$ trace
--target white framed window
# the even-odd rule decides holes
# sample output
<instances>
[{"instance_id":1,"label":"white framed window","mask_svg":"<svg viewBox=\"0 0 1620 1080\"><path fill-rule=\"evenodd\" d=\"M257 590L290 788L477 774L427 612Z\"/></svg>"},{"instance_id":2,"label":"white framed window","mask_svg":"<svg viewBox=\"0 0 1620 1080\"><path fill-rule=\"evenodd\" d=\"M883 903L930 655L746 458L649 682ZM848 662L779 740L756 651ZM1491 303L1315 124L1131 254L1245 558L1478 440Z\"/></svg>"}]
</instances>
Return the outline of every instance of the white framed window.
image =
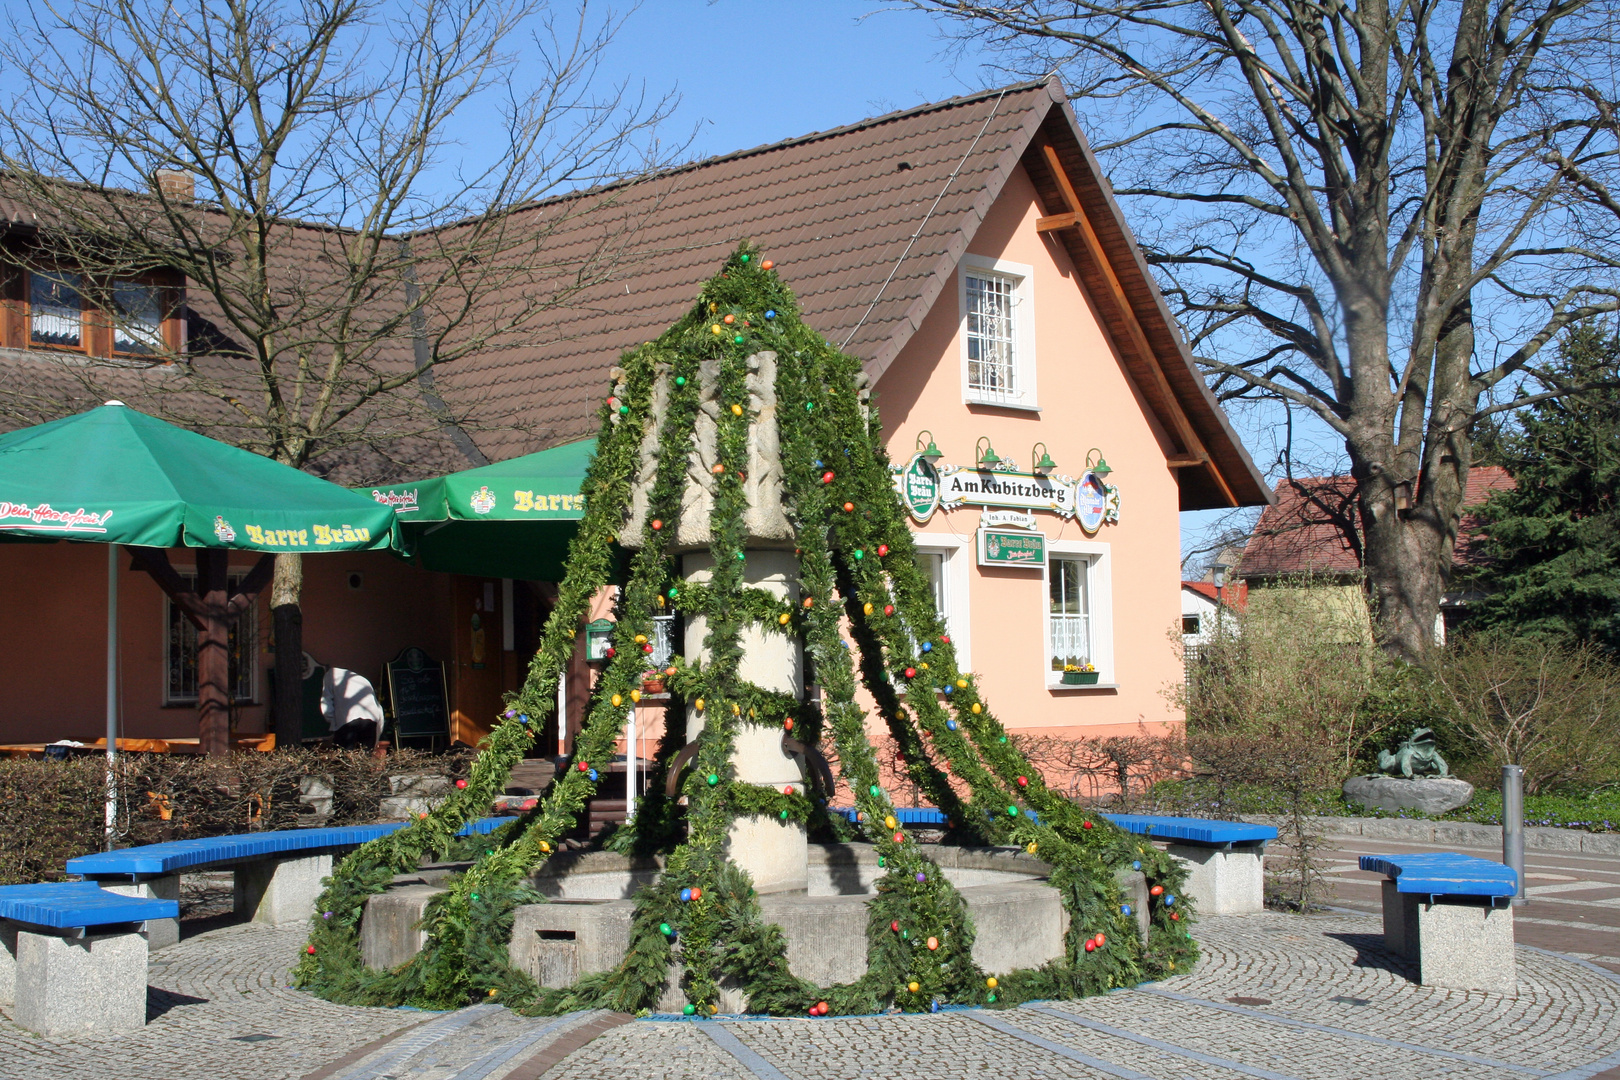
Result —
<instances>
[{"instance_id":1,"label":"white framed window","mask_svg":"<svg viewBox=\"0 0 1620 1080\"><path fill-rule=\"evenodd\" d=\"M1027 265L970 255L964 256L958 272L964 397L965 402L1028 409L1037 408L1035 377L1035 343L1032 288L1033 268Z\"/></svg>"},{"instance_id":2,"label":"white framed window","mask_svg":"<svg viewBox=\"0 0 1620 1080\"><path fill-rule=\"evenodd\" d=\"M1043 584L1043 678L1050 689L1071 689L1060 681L1065 664L1093 664L1099 675L1097 686L1117 686L1112 629L1111 565L1108 544L1078 541L1049 541Z\"/></svg>"},{"instance_id":3,"label":"white framed window","mask_svg":"<svg viewBox=\"0 0 1620 1080\"><path fill-rule=\"evenodd\" d=\"M166 598L164 606L165 628L165 704L194 704L198 701L197 630L174 603ZM228 680L234 702L243 705L257 701L257 600L252 598L247 609L231 623L228 632ZM239 589L245 572L231 572L227 579L227 595L234 595ZM195 587L195 572L179 571L188 587Z\"/></svg>"},{"instance_id":4,"label":"white framed window","mask_svg":"<svg viewBox=\"0 0 1620 1080\"><path fill-rule=\"evenodd\" d=\"M955 648L958 665L963 670L971 669L971 650L969 596L969 575L973 559L971 538L963 538L948 534L914 533L918 565L930 583L936 609Z\"/></svg>"}]
</instances>

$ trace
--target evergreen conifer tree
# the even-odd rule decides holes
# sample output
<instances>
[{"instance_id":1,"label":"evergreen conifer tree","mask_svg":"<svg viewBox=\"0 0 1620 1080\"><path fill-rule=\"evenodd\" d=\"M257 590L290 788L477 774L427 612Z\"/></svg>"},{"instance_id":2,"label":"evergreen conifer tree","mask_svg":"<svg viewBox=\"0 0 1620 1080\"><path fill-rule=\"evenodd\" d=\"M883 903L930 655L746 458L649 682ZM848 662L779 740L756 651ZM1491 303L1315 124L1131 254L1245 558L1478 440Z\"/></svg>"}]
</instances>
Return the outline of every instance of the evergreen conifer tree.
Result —
<instances>
[{"instance_id":1,"label":"evergreen conifer tree","mask_svg":"<svg viewBox=\"0 0 1620 1080\"><path fill-rule=\"evenodd\" d=\"M1481 510L1485 564L1470 576L1470 583L1486 594L1469 620L1472 626L1508 630L1521 635L1592 643L1612 653L1620 652L1620 388L1612 385L1620 368L1620 336L1589 323L1567 333L1555 364L1541 379L1549 388L1610 383L1602 388L1554 397L1530 406L1500 440L1500 459L1515 479L1515 489L1496 493Z\"/></svg>"}]
</instances>

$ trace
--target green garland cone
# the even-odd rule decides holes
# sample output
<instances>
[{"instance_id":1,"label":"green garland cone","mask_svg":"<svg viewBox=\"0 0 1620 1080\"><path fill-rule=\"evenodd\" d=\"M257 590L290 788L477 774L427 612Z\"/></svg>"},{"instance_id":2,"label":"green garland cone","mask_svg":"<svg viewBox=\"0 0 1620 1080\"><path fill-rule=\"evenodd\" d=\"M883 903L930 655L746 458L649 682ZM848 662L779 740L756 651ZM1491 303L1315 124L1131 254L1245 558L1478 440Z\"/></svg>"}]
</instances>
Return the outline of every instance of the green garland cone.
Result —
<instances>
[{"instance_id":1,"label":"green garland cone","mask_svg":"<svg viewBox=\"0 0 1620 1080\"><path fill-rule=\"evenodd\" d=\"M740 986L751 1011L795 1016L822 1001L833 1014L930 1009L938 1002L1005 1008L1031 999L1081 996L1189 970L1197 958L1183 868L1158 849L1053 793L994 716L970 672L961 671L923 578L858 360L840 352L802 323L792 292L746 242L702 289L689 312L655 341L624 354L601 398L597 450L584 482L586 510L536 656L461 788L424 817L353 852L337 866L321 899L295 983L339 1003L447 1008L490 999L531 1015L597 1007L637 1013L656 1008L675 964L689 1014L708 1016L720 1007L722 985ZM539 900L528 880L575 825L595 786L588 763L610 760L645 659L640 649L620 647L601 674L571 761L530 814L475 843L473 864L427 909L424 950L396 971L375 972L360 963L359 928L366 900L426 858L457 849L456 830L486 811L554 708L557 686L596 592L621 582L616 640L654 634L653 615L673 611L705 617L704 663L677 656L666 679L672 693L650 795L608 844L619 851L665 855L665 872L637 895L626 957L617 969L585 976L568 989L542 989L507 960L515 908ZM786 728L808 747L831 743L859 813L858 833L876 848L883 873L869 907L865 974L854 983L820 988L790 974L782 930L762 919L752 880L725 856L725 837L738 815L761 816L847 837L849 823L826 812L827 791L770 789L735 781L731 760L738 730L747 723ZM905 774L950 820L952 833L989 843L1017 843L1044 860L1071 919L1063 959L1039 968L986 975L971 959L975 931L964 901L892 811L856 692L863 684L900 749ZM804 604L787 610L780 598L744 585L747 500L750 358L774 353L783 487L782 503L797 551ZM800 637L820 676L822 707L749 684L739 676L742 634L751 626ZM671 539L689 501L694 437L706 401L713 429L712 504L708 518L709 582L679 579ZM1115 875L1134 866L1178 901L1151 904L1152 932L1144 942ZM705 725L674 799L663 795L671 761L683 748L686 708L701 701ZM645 477L643 443L651 433L665 450ZM926 663L927 678L903 678Z\"/></svg>"}]
</instances>

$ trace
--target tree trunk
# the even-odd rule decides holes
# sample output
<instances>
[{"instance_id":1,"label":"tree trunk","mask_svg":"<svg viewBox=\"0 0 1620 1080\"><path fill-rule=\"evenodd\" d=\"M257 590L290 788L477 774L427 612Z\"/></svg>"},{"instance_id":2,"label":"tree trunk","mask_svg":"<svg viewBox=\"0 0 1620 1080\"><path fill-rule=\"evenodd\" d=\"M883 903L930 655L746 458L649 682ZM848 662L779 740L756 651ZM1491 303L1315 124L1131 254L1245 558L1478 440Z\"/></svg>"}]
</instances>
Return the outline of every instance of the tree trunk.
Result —
<instances>
[{"instance_id":1,"label":"tree trunk","mask_svg":"<svg viewBox=\"0 0 1620 1080\"><path fill-rule=\"evenodd\" d=\"M302 668L303 664L302 617L299 604L302 582L301 554L277 554L271 592L271 606L275 648L274 652L273 729L278 748L296 748L301 744L303 721Z\"/></svg>"},{"instance_id":2,"label":"tree trunk","mask_svg":"<svg viewBox=\"0 0 1620 1080\"><path fill-rule=\"evenodd\" d=\"M228 551L202 548L196 551L197 593L206 610L203 629L198 634L197 678L198 682L199 735L201 750L210 757L227 757L230 752L229 618L227 613Z\"/></svg>"}]
</instances>

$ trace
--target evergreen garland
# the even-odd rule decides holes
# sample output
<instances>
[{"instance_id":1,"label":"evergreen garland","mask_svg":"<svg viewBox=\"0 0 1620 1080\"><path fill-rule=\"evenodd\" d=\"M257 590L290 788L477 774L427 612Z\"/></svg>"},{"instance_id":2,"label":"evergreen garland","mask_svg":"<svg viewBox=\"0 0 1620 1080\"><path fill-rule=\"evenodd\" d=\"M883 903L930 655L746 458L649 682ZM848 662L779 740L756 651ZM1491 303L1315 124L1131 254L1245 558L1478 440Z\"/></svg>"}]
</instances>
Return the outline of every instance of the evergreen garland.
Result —
<instances>
[{"instance_id":1,"label":"evergreen garland","mask_svg":"<svg viewBox=\"0 0 1620 1080\"><path fill-rule=\"evenodd\" d=\"M944 1002L1005 1006L1033 998L1079 996L1188 968L1198 954L1188 931L1193 907L1179 893L1186 870L1163 853L1050 791L982 701L974 674L960 671L920 570L903 508L894 496L877 418L865 407L861 366L804 327L790 291L746 243L705 286L692 310L656 341L625 353L599 414L601 433L584 485L587 507L538 653L462 789L403 830L360 847L336 868L323 895L295 982L333 1001L446 1008L491 998L533 1014L599 1007L635 1012L655 1007L675 969L691 1015L717 1013L723 986L739 987L754 1011L791 1015L822 1001L833 1014L933 1008ZM514 909L540 900L527 879L573 826L615 749L627 710L635 705L657 613L670 608L706 619L703 662L675 657L666 676L672 694L649 797L609 844L620 851L668 852L659 880L638 893L626 958L617 970L585 976L565 990L544 990L508 962ZM868 905L867 973L853 984L820 989L789 973L781 929L763 921L752 881L724 855L727 835L739 815L851 831L801 784L780 790L737 781L731 761L741 724L778 726L812 747L829 734L855 799L859 830L876 849L883 874ZM484 839L460 842L476 859L427 909L423 952L394 972L371 972L361 965L358 932L365 901L428 854L450 850L457 830L488 806L554 706L557 684L594 593L623 576L614 644L571 757L533 812ZM1064 960L990 979L972 961L974 930L964 900L896 818L855 698L857 672L899 747L906 774L950 819L953 831L991 842L1013 841L1045 860L1071 918ZM785 508L796 533L801 599L745 586L748 441L754 417L748 387L750 358L767 350L776 354L775 392ZM716 437L706 581L677 574L664 525L680 523L700 409L713 421ZM741 633L750 626L801 638L823 692L823 709L740 679ZM615 553L653 416L662 411L643 529L622 576ZM1114 874L1129 866L1160 887L1150 942L1141 941ZM683 747L688 704L705 721L676 799L663 795L669 763ZM970 792L964 804L939 762ZM845 617L857 648L843 639Z\"/></svg>"}]
</instances>

